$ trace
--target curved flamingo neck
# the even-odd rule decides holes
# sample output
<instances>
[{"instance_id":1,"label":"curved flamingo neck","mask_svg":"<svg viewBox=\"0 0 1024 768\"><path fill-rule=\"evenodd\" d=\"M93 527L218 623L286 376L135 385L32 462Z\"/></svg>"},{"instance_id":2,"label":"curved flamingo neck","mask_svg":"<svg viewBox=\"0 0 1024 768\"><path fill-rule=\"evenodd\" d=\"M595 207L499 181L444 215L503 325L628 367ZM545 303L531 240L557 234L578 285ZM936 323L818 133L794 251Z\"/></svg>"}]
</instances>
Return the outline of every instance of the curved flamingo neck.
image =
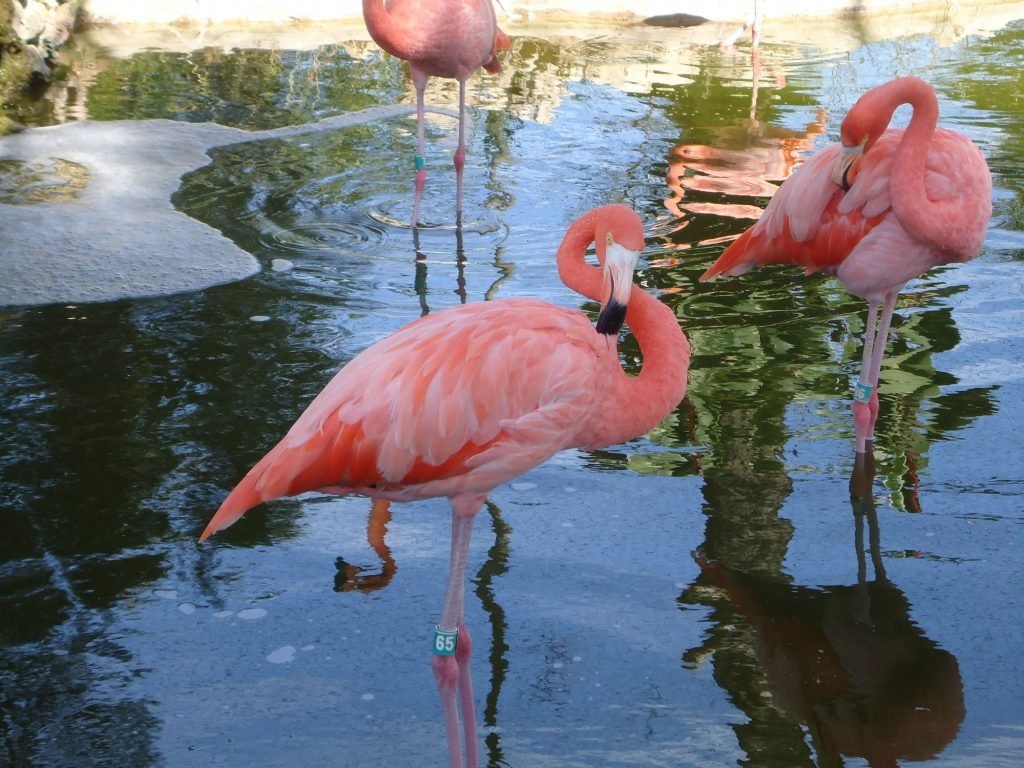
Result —
<instances>
[{"instance_id":1,"label":"curved flamingo neck","mask_svg":"<svg viewBox=\"0 0 1024 768\"><path fill-rule=\"evenodd\" d=\"M636 339L642 354L642 369L636 377L623 376L618 400L619 404L614 413L606 414L609 430L619 429L624 436L614 441L619 442L639 433L645 433L656 427L679 403L685 395L691 348L674 312L665 304L634 284L626 317L626 323Z\"/></svg>"},{"instance_id":2,"label":"curved flamingo neck","mask_svg":"<svg viewBox=\"0 0 1024 768\"><path fill-rule=\"evenodd\" d=\"M580 435L580 447L602 446L622 442L649 431L658 425L667 413L676 407L685 394L690 353L690 346L672 310L653 296L634 284L630 293L626 322L639 344L643 359L641 373L635 377L626 375L618 360L614 335L609 341L610 355L617 370L608 377L608 386L597 406L600 410L600 418ZM585 258L587 247L595 240L602 209L594 209L571 225L557 254L560 277L568 287L595 301L602 301L603 278L600 269L587 263Z\"/></svg>"},{"instance_id":3,"label":"curved flamingo neck","mask_svg":"<svg viewBox=\"0 0 1024 768\"><path fill-rule=\"evenodd\" d=\"M586 262L586 249L595 241L597 229L597 209L590 211L571 224L558 250L556 257L559 275L565 285L580 294L595 301L602 301L601 290L603 281L600 269Z\"/></svg>"},{"instance_id":4,"label":"curved flamingo neck","mask_svg":"<svg viewBox=\"0 0 1024 768\"><path fill-rule=\"evenodd\" d=\"M964 226L962 202L955 196L933 201L928 195L926 176L929 151L935 136L939 112L937 99L933 88L920 79L909 77L899 79L877 89L885 100L879 107L880 117L884 116L886 127L896 108L903 104L909 104L913 110L912 118L901 139L892 164L890 180L890 189L893 209L902 226L909 234L958 260L972 258L978 252L974 237L968 237Z\"/></svg>"},{"instance_id":5,"label":"curved flamingo neck","mask_svg":"<svg viewBox=\"0 0 1024 768\"><path fill-rule=\"evenodd\" d=\"M397 57L408 60L410 51L409 41L415 39L416 25L410 19L398 14L393 13L386 8L383 0L363 0L362 5L364 20L371 37L381 48Z\"/></svg>"}]
</instances>

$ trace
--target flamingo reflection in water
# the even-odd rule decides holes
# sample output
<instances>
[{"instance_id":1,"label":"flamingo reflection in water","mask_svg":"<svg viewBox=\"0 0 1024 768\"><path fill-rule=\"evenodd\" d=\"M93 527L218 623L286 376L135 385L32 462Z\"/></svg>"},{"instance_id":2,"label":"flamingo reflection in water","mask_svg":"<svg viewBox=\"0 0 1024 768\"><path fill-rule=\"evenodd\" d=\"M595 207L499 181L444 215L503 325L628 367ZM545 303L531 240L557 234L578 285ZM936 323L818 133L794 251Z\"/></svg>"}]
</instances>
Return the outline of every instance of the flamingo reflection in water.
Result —
<instances>
[{"instance_id":1,"label":"flamingo reflection in water","mask_svg":"<svg viewBox=\"0 0 1024 768\"><path fill-rule=\"evenodd\" d=\"M965 716L965 705L958 660L926 636L910 617L910 601L887 577L882 560L877 516L871 492L874 475L873 457L869 454L858 454L850 485L856 528L858 575L856 584L821 587L793 586L765 576L745 573L709 559L699 550L694 557L708 581L723 592L753 632L754 650L777 708L807 727L819 766L841 766L843 757L860 757L873 767L896 766L900 760L918 761L934 758L954 740ZM869 580L863 542L864 522L868 528L868 551L875 576Z\"/></svg>"},{"instance_id":2,"label":"flamingo reflection in water","mask_svg":"<svg viewBox=\"0 0 1024 768\"><path fill-rule=\"evenodd\" d=\"M386 535L392 516L389 499L373 499L367 523L367 542L380 560L380 572L372 572L371 567L353 565L340 556L336 560L335 592L350 592L355 591L367 593L383 589L390 584L398 569L389 546L386 542Z\"/></svg>"},{"instance_id":3,"label":"flamingo reflection in water","mask_svg":"<svg viewBox=\"0 0 1024 768\"><path fill-rule=\"evenodd\" d=\"M799 131L762 122L759 117L762 107L762 67L760 50L754 49L751 54L751 98L747 116L731 124L718 124L708 129L712 138L712 144L699 143L681 144L670 150L666 183L672 194L665 202L666 208L681 222L680 229L687 226L694 216L704 215L737 219L758 219L763 211L755 202L772 196L815 145L815 138L826 131L825 110L818 110L813 121ZM680 250L698 245L710 245L733 240L734 235L680 244ZM773 80L778 87L784 85L784 75L779 71Z\"/></svg>"}]
</instances>

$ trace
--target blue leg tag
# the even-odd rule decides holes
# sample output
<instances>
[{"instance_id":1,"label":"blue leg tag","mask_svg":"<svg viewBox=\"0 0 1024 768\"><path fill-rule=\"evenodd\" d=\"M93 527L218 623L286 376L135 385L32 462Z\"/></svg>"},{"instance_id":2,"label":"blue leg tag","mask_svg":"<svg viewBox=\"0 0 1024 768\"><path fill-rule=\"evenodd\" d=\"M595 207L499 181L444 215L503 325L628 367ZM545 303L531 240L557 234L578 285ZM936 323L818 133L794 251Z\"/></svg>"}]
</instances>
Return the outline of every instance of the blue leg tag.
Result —
<instances>
[{"instance_id":1,"label":"blue leg tag","mask_svg":"<svg viewBox=\"0 0 1024 768\"><path fill-rule=\"evenodd\" d=\"M424 169L426 165L425 158L417 154L414 159L415 168L417 171Z\"/></svg>"},{"instance_id":2,"label":"blue leg tag","mask_svg":"<svg viewBox=\"0 0 1024 768\"><path fill-rule=\"evenodd\" d=\"M442 630L439 626L435 628L433 646L433 654L441 656L450 656L454 655L457 647L458 629L446 630Z\"/></svg>"},{"instance_id":3,"label":"blue leg tag","mask_svg":"<svg viewBox=\"0 0 1024 768\"><path fill-rule=\"evenodd\" d=\"M858 381L854 393L854 401L866 404L869 403L874 389L872 385L861 383L863 382Z\"/></svg>"}]
</instances>

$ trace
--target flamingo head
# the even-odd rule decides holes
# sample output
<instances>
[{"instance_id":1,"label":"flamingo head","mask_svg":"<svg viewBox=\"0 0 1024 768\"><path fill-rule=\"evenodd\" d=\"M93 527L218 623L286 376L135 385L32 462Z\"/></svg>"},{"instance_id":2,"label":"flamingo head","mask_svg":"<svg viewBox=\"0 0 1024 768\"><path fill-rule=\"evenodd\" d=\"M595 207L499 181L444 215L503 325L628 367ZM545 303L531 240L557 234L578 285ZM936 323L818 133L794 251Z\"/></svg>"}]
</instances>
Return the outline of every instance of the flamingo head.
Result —
<instances>
[{"instance_id":1,"label":"flamingo head","mask_svg":"<svg viewBox=\"0 0 1024 768\"><path fill-rule=\"evenodd\" d=\"M842 122L840 130L841 151L832 172L832 182L848 191L856 177L859 166L858 160L866 153L887 128L892 115L892 109L885 111L876 104L877 94L882 89L876 88L862 95L848 113Z\"/></svg>"},{"instance_id":2,"label":"flamingo head","mask_svg":"<svg viewBox=\"0 0 1024 768\"><path fill-rule=\"evenodd\" d=\"M858 173L859 167L858 160L863 157L866 141L849 147L844 144L841 148L839 156L833 168L831 177L833 182L845 191L850 189Z\"/></svg>"},{"instance_id":3,"label":"flamingo head","mask_svg":"<svg viewBox=\"0 0 1024 768\"><path fill-rule=\"evenodd\" d=\"M638 215L626 205L610 205L596 210L595 246L603 277L602 304L596 327L599 333L617 335L625 319L633 283L633 275L639 255L644 246L643 225Z\"/></svg>"},{"instance_id":4,"label":"flamingo head","mask_svg":"<svg viewBox=\"0 0 1024 768\"><path fill-rule=\"evenodd\" d=\"M905 77L894 80L871 89L861 96L843 119L840 130L841 154L833 170L832 180L844 189L848 189L855 179L859 164L857 160L869 151L878 138L887 130L895 110L900 104L909 102L914 92L922 92L930 96L931 103L935 101L934 91L930 85L915 77Z\"/></svg>"}]
</instances>

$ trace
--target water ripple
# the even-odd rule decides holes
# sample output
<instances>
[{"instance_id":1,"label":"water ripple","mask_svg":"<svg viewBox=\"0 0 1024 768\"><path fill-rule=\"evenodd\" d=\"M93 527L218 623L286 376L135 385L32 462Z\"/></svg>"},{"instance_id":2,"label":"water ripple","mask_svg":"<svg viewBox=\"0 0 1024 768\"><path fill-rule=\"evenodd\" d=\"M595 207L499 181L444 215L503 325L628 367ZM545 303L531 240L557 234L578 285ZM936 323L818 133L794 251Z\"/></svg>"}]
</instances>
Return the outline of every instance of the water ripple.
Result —
<instances>
[{"instance_id":1,"label":"water ripple","mask_svg":"<svg viewBox=\"0 0 1024 768\"><path fill-rule=\"evenodd\" d=\"M362 217L354 221L320 221L303 223L287 226L279 226L268 220L264 220L260 240L262 244L276 252L299 254L324 251L335 252L342 249L352 249L369 254L375 251L388 240L388 231L371 218Z\"/></svg>"}]
</instances>

